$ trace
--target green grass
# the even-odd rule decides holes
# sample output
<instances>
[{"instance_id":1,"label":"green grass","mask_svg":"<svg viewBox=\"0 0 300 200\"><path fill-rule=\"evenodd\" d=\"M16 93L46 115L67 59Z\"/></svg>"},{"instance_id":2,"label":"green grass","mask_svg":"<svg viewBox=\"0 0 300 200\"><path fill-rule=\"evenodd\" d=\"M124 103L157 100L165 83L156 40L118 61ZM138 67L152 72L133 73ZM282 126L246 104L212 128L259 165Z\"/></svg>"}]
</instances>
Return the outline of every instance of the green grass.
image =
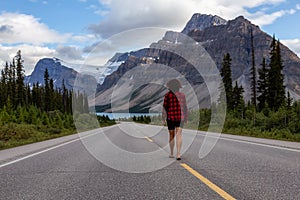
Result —
<instances>
[{"instance_id":1,"label":"green grass","mask_svg":"<svg viewBox=\"0 0 300 200\"><path fill-rule=\"evenodd\" d=\"M19 146L38 142L56 138L65 136L73 134L77 134L77 129L73 128L67 128L69 129L64 128L52 127L40 125L21 124L13 123L8 123L0 127L0 150L11 148ZM112 121L108 122L101 122L101 127L109 126L115 124L115 122ZM86 124L79 132L98 128L100 126L90 127L89 128Z\"/></svg>"},{"instance_id":2,"label":"green grass","mask_svg":"<svg viewBox=\"0 0 300 200\"><path fill-rule=\"evenodd\" d=\"M42 141L56 138L76 133L76 129L63 129L44 126L39 126L27 124L8 123L0 127L0 138L1 136L0 145L0 150L19 146L27 144L29 144Z\"/></svg>"}]
</instances>

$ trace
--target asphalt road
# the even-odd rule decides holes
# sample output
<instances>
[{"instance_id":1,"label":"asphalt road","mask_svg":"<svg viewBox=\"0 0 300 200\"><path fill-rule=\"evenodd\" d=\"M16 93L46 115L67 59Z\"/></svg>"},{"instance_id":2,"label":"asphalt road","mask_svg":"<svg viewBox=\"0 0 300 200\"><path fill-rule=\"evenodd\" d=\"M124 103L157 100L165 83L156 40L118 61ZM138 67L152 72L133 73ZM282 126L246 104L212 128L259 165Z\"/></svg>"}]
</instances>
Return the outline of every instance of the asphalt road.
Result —
<instances>
[{"instance_id":1,"label":"asphalt road","mask_svg":"<svg viewBox=\"0 0 300 200\"><path fill-rule=\"evenodd\" d=\"M130 123L123 123L114 126L87 132L81 134L59 139L54 142L49 141L8 150L0 151L0 199L31 199L127 199L208 199L288 199L295 200L300 199L300 143L293 143L226 135L208 134L187 130L183 131L183 153L181 162L167 156L169 151L167 143L168 135L166 128ZM199 153L201 146L212 147L208 154L199 158Z\"/></svg>"}]
</instances>

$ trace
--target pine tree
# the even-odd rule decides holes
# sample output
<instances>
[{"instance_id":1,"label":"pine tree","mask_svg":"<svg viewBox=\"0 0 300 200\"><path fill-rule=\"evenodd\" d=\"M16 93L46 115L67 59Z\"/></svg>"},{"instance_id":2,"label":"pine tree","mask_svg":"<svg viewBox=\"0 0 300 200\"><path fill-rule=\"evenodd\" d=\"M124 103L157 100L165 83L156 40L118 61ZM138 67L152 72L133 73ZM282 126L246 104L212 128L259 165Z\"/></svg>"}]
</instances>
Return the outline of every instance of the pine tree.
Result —
<instances>
[{"instance_id":1,"label":"pine tree","mask_svg":"<svg viewBox=\"0 0 300 200\"><path fill-rule=\"evenodd\" d=\"M47 67L44 73L44 88L45 92L44 97L44 109L45 111L49 111L51 110L50 106L51 98L50 92L52 91L50 91L49 76L48 70Z\"/></svg>"},{"instance_id":2,"label":"pine tree","mask_svg":"<svg viewBox=\"0 0 300 200\"><path fill-rule=\"evenodd\" d=\"M42 89L39 85L39 82L38 82L34 84L33 85L32 93L32 97L33 105L34 105L38 108L42 110L43 110L43 106L41 105L43 105L42 101L43 95L42 97L43 93L42 95Z\"/></svg>"},{"instance_id":3,"label":"pine tree","mask_svg":"<svg viewBox=\"0 0 300 200\"><path fill-rule=\"evenodd\" d=\"M31 90L29 85L28 83L25 87L26 94L25 95L25 104L27 108L32 104L32 99Z\"/></svg>"},{"instance_id":4,"label":"pine tree","mask_svg":"<svg viewBox=\"0 0 300 200\"><path fill-rule=\"evenodd\" d=\"M51 101L49 103L49 110L55 110L55 103L54 92L55 94L54 87L54 82L52 78L51 78L49 82L49 94Z\"/></svg>"},{"instance_id":5,"label":"pine tree","mask_svg":"<svg viewBox=\"0 0 300 200\"><path fill-rule=\"evenodd\" d=\"M77 110L79 113L84 113L84 101L83 94L78 91L77 106L76 104Z\"/></svg>"},{"instance_id":6,"label":"pine tree","mask_svg":"<svg viewBox=\"0 0 300 200\"><path fill-rule=\"evenodd\" d=\"M74 94L73 90L70 90L69 92L68 101L68 105L67 110L68 108L67 112L70 114L72 114L73 107L71 106L73 106L72 101L73 103L73 97L72 99L73 95L73 92Z\"/></svg>"},{"instance_id":7,"label":"pine tree","mask_svg":"<svg viewBox=\"0 0 300 200\"><path fill-rule=\"evenodd\" d=\"M21 105L21 106L25 104L25 91L24 78L25 78L23 62L21 55L21 51L19 50L17 53L16 57L15 55L16 63L16 105Z\"/></svg>"},{"instance_id":8,"label":"pine tree","mask_svg":"<svg viewBox=\"0 0 300 200\"><path fill-rule=\"evenodd\" d=\"M284 105L285 101L285 94L284 77L282 73L283 67L280 49L280 42L275 40L275 36L273 36L273 40L271 46L271 50L270 55L271 55L269 67L268 80L268 97L267 101L270 108L274 110L278 110L280 107Z\"/></svg>"},{"instance_id":9,"label":"pine tree","mask_svg":"<svg viewBox=\"0 0 300 200\"><path fill-rule=\"evenodd\" d=\"M293 98L291 96L289 90L287 93L286 105L288 110L291 110L293 102Z\"/></svg>"},{"instance_id":10,"label":"pine tree","mask_svg":"<svg viewBox=\"0 0 300 200\"><path fill-rule=\"evenodd\" d=\"M283 105L285 105L286 98L285 94L287 93L285 92L284 77L283 70L284 68L281 54L281 50L280 46L281 44L279 40L278 40L276 44L276 62L278 66L278 73L277 71L279 83L278 84L278 108Z\"/></svg>"},{"instance_id":11,"label":"pine tree","mask_svg":"<svg viewBox=\"0 0 300 200\"><path fill-rule=\"evenodd\" d=\"M84 92L83 97L84 98L83 105L83 112L85 113L89 113L89 109L88 98L86 94Z\"/></svg>"},{"instance_id":12,"label":"pine tree","mask_svg":"<svg viewBox=\"0 0 300 200\"><path fill-rule=\"evenodd\" d=\"M5 109L8 114L11 115L12 115L13 111L13 106L11 101L10 96L8 96L5 107L7 109Z\"/></svg>"},{"instance_id":13,"label":"pine tree","mask_svg":"<svg viewBox=\"0 0 300 200\"><path fill-rule=\"evenodd\" d=\"M8 96L8 64L7 61L3 70L1 70L1 82L0 80L1 87L0 104L0 108L4 108L2 107L4 106Z\"/></svg>"},{"instance_id":14,"label":"pine tree","mask_svg":"<svg viewBox=\"0 0 300 200\"><path fill-rule=\"evenodd\" d=\"M266 63L266 59L264 57L261 66L263 67L258 70L259 75L258 84L257 92L259 93L258 100L259 101L258 106L259 110L261 110L266 106L268 94L268 71Z\"/></svg>"},{"instance_id":15,"label":"pine tree","mask_svg":"<svg viewBox=\"0 0 300 200\"><path fill-rule=\"evenodd\" d=\"M11 97L10 98L11 104L15 106L16 109L16 79L15 70L16 72L15 67L15 62L14 58L12 64L11 62L7 73L8 80L7 87L8 94L6 95Z\"/></svg>"},{"instance_id":16,"label":"pine tree","mask_svg":"<svg viewBox=\"0 0 300 200\"><path fill-rule=\"evenodd\" d=\"M231 64L232 58L231 60L230 55L228 52L226 55L225 53L222 64L221 73L222 78L226 95L226 100L228 109L232 110L233 109L232 98L233 93L231 73ZM225 94L220 94L223 95Z\"/></svg>"},{"instance_id":17,"label":"pine tree","mask_svg":"<svg viewBox=\"0 0 300 200\"><path fill-rule=\"evenodd\" d=\"M65 85L65 81L63 79L62 84L62 106L63 104L62 108L63 108L62 112L67 112L68 108L68 91Z\"/></svg>"},{"instance_id":18,"label":"pine tree","mask_svg":"<svg viewBox=\"0 0 300 200\"><path fill-rule=\"evenodd\" d=\"M233 88L232 103L233 109L234 109L240 108L241 104L242 106L244 102L243 95L244 90L242 86L239 87L237 83L237 80L235 83L235 87Z\"/></svg>"},{"instance_id":19,"label":"pine tree","mask_svg":"<svg viewBox=\"0 0 300 200\"><path fill-rule=\"evenodd\" d=\"M251 101L252 105L256 108L257 104L257 82L256 73L255 58L254 45L254 41L253 32L251 28L251 56L252 60L251 75Z\"/></svg>"}]
</instances>

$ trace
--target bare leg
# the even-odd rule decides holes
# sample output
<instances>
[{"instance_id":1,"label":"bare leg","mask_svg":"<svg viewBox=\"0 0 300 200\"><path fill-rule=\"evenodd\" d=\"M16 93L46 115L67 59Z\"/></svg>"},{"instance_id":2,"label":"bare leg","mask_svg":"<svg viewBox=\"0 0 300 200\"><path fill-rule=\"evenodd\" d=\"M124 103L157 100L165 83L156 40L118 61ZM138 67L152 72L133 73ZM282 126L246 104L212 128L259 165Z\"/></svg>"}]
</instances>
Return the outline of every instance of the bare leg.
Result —
<instances>
[{"instance_id":1,"label":"bare leg","mask_svg":"<svg viewBox=\"0 0 300 200\"><path fill-rule=\"evenodd\" d=\"M176 158L180 158L181 157L180 150L181 152L182 140L182 128L180 127L176 127L176 143L177 153Z\"/></svg>"},{"instance_id":2,"label":"bare leg","mask_svg":"<svg viewBox=\"0 0 300 200\"><path fill-rule=\"evenodd\" d=\"M175 130L169 130L169 139L170 153L170 157L173 157L174 153L174 142Z\"/></svg>"}]
</instances>

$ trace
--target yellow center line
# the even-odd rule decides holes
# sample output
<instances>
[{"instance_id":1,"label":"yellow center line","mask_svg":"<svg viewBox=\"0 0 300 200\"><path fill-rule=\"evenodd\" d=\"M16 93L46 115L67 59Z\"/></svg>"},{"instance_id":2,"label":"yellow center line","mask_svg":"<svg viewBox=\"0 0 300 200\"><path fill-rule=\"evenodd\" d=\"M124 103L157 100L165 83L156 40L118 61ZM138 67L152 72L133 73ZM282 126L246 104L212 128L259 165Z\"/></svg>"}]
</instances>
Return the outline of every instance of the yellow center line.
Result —
<instances>
[{"instance_id":1,"label":"yellow center line","mask_svg":"<svg viewBox=\"0 0 300 200\"><path fill-rule=\"evenodd\" d=\"M153 142L153 140L148 137L144 137L150 142Z\"/></svg>"},{"instance_id":2,"label":"yellow center line","mask_svg":"<svg viewBox=\"0 0 300 200\"><path fill-rule=\"evenodd\" d=\"M210 188L217 193L226 200L235 200L235 198L230 195L226 192L213 183L196 171L186 164L182 163L181 164L182 168L183 167L196 177L200 180Z\"/></svg>"}]
</instances>

